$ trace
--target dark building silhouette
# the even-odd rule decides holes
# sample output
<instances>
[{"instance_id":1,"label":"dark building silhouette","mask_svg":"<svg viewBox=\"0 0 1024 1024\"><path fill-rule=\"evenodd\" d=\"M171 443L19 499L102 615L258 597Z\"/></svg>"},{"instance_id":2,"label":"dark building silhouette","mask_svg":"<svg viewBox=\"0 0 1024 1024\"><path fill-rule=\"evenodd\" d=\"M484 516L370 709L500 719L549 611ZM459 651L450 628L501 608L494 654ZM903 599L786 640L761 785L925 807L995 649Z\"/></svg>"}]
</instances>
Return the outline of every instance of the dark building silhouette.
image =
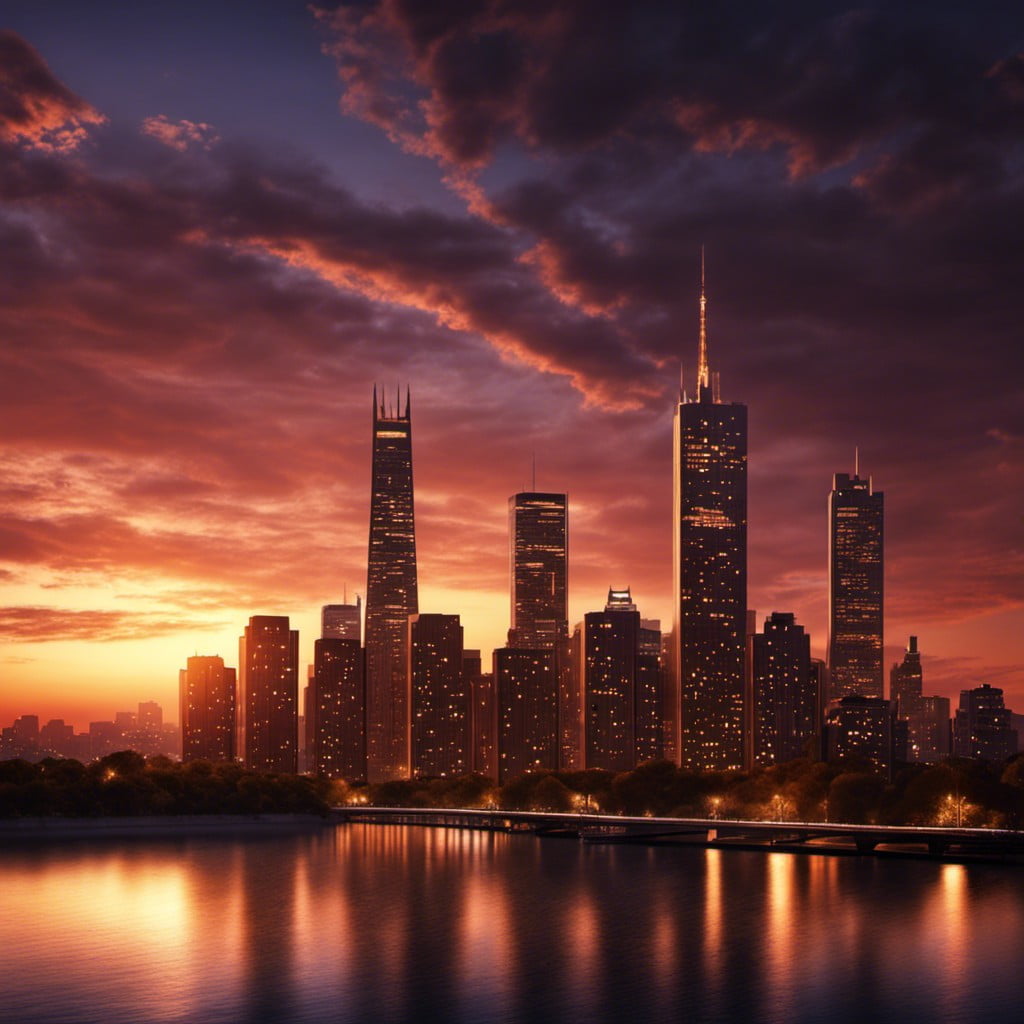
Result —
<instances>
[{"instance_id":1,"label":"dark building silhouette","mask_svg":"<svg viewBox=\"0 0 1024 1024\"><path fill-rule=\"evenodd\" d=\"M1018 735L1012 724L1013 712L1005 707L1002 689L985 684L979 687L961 691L959 703L953 722L953 754L958 757L995 761L1007 759L1018 752Z\"/></svg>"},{"instance_id":2,"label":"dark building silhouette","mask_svg":"<svg viewBox=\"0 0 1024 1024\"><path fill-rule=\"evenodd\" d=\"M586 613L583 624L583 657L585 749L585 768L598 768L618 772L631 770L636 764L635 710L637 657L639 652L640 615L628 591L609 590L605 611Z\"/></svg>"},{"instance_id":3,"label":"dark building silhouette","mask_svg":"<svg viewBox=\"0 0 1024 1024\"><path fill-rule=\"evenodd\" d=\"M545 649L553 647L568 636L567 585L567 494L535 492L518 493L509 499L511 627L509 631L509 646L526 649Z\"/></svg>"},{"instance_id":4,"label":"dark building silhouette","mask_svg":"<svg viewBox=\"0 0 1024 1024\"><path fill-rule=\"evenodd\" d=\"M818 673L812 666L809 635L796 623L794 614L775 612L765 619L763 632L751 634L749 651L750 762L753 767L764 767L817 753L820 746L822 707L820 700Z\"/></svg>"},{"instance_id":5,"label":"dark building silhouette","mask_svg":"<svg viewBox=\"0 0 1024 1024\"><path fill-rule=\"evenodd\" d=\"M862 480L855 470L854 476L837 472L829 499L829 627L827 656L833 699L855 694L881 698L883 694L883 597L884 567L883 558L884 494L873 490L870 478Z\"/></svg>"},{"instance_id":6,"label":"dark building silhouette","mask_svg":"<svg viewBox=\"0 0 1024 1024\"><path fill-rule=\"evenodd\" d=\"M354 604L345 603L324 605L321 611L321 639L341 639L361 641L362 637L361 626L361 600L358 594Z\"/></svg>"},{"instance_id":7,"label":"dark building silhouette","mask_svg":"<svg viewBox=\"0 0 1024 1024\"><path fill-rule=\"evenodd\" d=\"M891 702L882 698L851 695L832 702L827 708L825 720L825 747L827 760L866 768L890 778L894 760L902 760L902 752L897 750L899 736Z\"/></svg>"},{"instance_id":8,"label":"dark building silhouette","mask_svg":"<svg viewBox=\"0 0 1024 1024\"><path fill-rule=\"evenodd\" d=\"M923 695L923 672L917 636L911 636L902 662L894 664L890 671L890 697L893 702L898 719L906 723L907 735L907 759L912 762L934 763L950 755L950 702L947 697Z\"/></svg>"},{"instance_id":9,"label":"dark building silhouette","mask_svg":"<svg viewBox=\"0 0 1024 1024\"><path fill-rule=\"evenodd\" d=\"M506 648L494 650L494 679L498 702L498 781L503 782L527 771L557 770L559 763L558 703L556 650Z\"/></svg>"},{"instance_id":10,"label":"dark building silhouette","mask_svg":"<svg viewBox=\"0 0 1024 1024\"><path fill-rule=\"evenodd\" d=\"M636 753L635 758L637 764L652 760L662 760L665 755L664 732L665 673L661 655L662 637L660 620L641 619L638 635L638 647L636 667L634 715Z\"/></svg>"},{"instance_id":11,"label":"dark building silhouette","mask_svg":"<svg viewBox=\"0 0 1024 1024\"><path fill-rule=\"evenodd\" d=\"M477 649L467 649L463 655L463 672L471 703L471 718L472 772L497 780L497 734L498 730L497 707L493 674L482 672L481 652Z\"/></svg>"},{"instance_id":12,"label":"dark building silhouette","mask_svg":"<svg viewBox=\"0 0 1024 1024\"><path fill-rule=\"evenodd\" d=\"M632 769L636 764L663 756L662 715L662 683L660 657L661 635L655 624L642 620L628 590L610 590L604 611L587 613L575 639L583 685L583 712L585 759L580 767L624 771Z\"/></svg>"},{"instance_id":13,"label":"dark building silhouette","mask_svg":"<svg viewBox=\"0 0 1024 1024\"><path fill-rule=\"evenodd\" d=\"M372 479L366 607L366 723L368 779L377 782L407 777L410 773L407 665L408 616L418 613L417 571L414 516L410 399L407 391L404 413L388 410L374 388Z\"/></svg>"},{"instance_id":14,"label":"dark building silhouette","mask_svg":"<svg viewBox=\"0 0 1024 1024\"><path fill-rule=\"evenodd\" d=\"M181 757L184 762L202 759L217 762L233 761L236 755L235 742L237 729L236 670L225 666L220 656L195 656L187 659L187 667L179 673L179 710L182 742Z\"/></svg>"},{"instance_id":15,"label":"dark building silhouette","mask_svg":"<svg viewBox=\"0 0 1024 1024\"><path fill-rule=\"evenodd\" d=\"M711 375L708 361L706 305L702 254L698 375L696 393L691 400L683 393L674 417L674 590L675 594L674 679L679 694L678 760L684 768L721 770L742 767L744 758L744 706L747 568L747 406L720 401L717 374Z\"/></svg>"},{"instance_id":16,"label":"dark building silhouette","mask_svg":"<svg viewBox=\"0 0 1024 1024\"><path fill-rule=\"evenodd\" d=\"M318 639L314 645L314 663L306 709L306 716L310 739L307 754L308 770L323 777L360 781L366 779L365 701L364 652L357 638L350 639L331 637Z\"/></svg>"},{"instance_id":17,"label":"dark building silhouette","mask_svg":"<svg viewBox=\"0 0 1024 1024\"><path fill-rule=\"evenodd\" d=\"M297 771L298 723L298 632L291 629L287 616L252 616L240 640L238 694L239 739L237 749L246 766L260 771L293 773Z\"/></svg>"},{"instance_id":18,"label":"dark building silhouette","mask_svg":"<svg viewBox=\"0 0 1024 1024\"><path fill-rule=\"evenodd\" d=\"M457 776L469 773L472 765L471 722L471 703L469 689L463 670L463 629L458 615L434 614L419 614L409 617L409 672L410 740L412 775L416 777Z\"/></svg>"}]
</instances>

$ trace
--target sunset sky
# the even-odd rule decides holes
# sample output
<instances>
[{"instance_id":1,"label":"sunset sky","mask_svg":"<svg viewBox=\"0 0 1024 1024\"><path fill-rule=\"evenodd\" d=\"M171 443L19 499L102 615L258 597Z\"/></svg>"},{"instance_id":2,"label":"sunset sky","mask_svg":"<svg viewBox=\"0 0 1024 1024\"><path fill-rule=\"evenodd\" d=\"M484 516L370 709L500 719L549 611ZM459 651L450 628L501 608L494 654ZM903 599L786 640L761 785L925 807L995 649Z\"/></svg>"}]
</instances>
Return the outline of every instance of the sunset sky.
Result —
<instances>
[{"instance_id":1,"label":"sunset sky","mask_svg":"<svg viewBox=\"0 0 1024 1024\"><path fill-rule=\"evenodd\" d=\"M570 493L570 619L603 606L608 587L629 586L642 613L671 625L671 424L681 368L690 390L696 373L698 252L707 246L710 354L725 399L750 406L749 604L759 615L792 610L823 654L827 605L827 496L834 471L853 471L854 449L886 501L886 648L891 663L914 632L924 653L925 691L949 694L988 681L1024 712L1024 19L1002 4L801 5L625 3L611 14L588 2L326 3L6 0L0 35L0 725L25 712L86 724L153 698L176 720L177 672L190 654L220 654L237 665L237 638L250 614L288 614L301 632L302 665L311 660L320 606L366 590L372 386L411 388L421 612L461 613L468 648L502 645L508 624L507 497L528 485L535 454L538 488Z\"/></svg>"}]
</instances>

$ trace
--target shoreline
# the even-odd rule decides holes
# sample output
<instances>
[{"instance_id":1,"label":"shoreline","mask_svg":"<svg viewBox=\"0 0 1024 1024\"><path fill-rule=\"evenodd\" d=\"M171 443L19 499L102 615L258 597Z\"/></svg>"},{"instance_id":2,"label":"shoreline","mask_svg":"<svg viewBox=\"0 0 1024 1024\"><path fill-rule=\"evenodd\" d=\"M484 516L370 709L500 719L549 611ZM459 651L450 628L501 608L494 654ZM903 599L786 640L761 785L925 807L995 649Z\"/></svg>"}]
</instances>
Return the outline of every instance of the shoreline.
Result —
<instances>
[{"instance_id":1,"label":"shoreline","mask_svg":"<svg viewBox=\"0 0 1024 1024\"><path fill-rule=\"evenodd\" d=\"M45 840L122 838L179 838L203 836L242 836L273 835L312 831L316 829L336 826L332 818L309 814L211 814L207 815L161 815L83 818L61 817L37 817L0 820L0 847L13 843Z\"/></svg>"}]
</instances>

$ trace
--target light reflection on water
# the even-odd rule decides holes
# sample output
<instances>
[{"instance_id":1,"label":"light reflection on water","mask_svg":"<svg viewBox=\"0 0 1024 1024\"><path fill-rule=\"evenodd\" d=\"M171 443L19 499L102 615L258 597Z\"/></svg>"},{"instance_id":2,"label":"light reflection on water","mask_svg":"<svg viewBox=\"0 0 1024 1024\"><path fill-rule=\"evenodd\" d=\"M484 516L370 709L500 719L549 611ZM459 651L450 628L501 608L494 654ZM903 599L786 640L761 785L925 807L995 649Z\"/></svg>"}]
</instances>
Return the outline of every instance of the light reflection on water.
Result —
<instances>
[{"instance_id":1,"label":"light reflection on water","mask_svg":"<svg viewBox=\"0 0 1024 1024\"><path fill-rule=\"evenodd\" d=\"M0 1019L27 1024L68 1022L505 1021L855 1021L1015 1019L1024 995L1024 887L1016 867L623 846L586 846L570 841L464 831L352 825L294 837L50 844L1 850Z\"/></svg>"}]
</instances>

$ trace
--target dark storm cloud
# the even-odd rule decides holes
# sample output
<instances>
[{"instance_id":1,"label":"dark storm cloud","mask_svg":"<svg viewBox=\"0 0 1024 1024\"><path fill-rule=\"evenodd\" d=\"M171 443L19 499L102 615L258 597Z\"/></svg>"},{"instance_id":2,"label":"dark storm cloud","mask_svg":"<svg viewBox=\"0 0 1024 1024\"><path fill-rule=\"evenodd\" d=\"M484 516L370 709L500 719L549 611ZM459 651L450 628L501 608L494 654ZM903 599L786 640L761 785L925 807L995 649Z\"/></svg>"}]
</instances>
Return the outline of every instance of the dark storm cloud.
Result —
<instances>
[{"instance_id":1,"label":"dark storm cloud","mask_svg":"<svg viewBox=\"0 0 1024 1024\"><path fill-rule=\"evenodd\" d=\"M0 140L15 141L36 149L66 151L74 149L85 138L88 125L100 123L103 119L99 113L60 82L50 71L45 62L32 46L11 31L0 29Z\"/></svg>"}]
</instances>

